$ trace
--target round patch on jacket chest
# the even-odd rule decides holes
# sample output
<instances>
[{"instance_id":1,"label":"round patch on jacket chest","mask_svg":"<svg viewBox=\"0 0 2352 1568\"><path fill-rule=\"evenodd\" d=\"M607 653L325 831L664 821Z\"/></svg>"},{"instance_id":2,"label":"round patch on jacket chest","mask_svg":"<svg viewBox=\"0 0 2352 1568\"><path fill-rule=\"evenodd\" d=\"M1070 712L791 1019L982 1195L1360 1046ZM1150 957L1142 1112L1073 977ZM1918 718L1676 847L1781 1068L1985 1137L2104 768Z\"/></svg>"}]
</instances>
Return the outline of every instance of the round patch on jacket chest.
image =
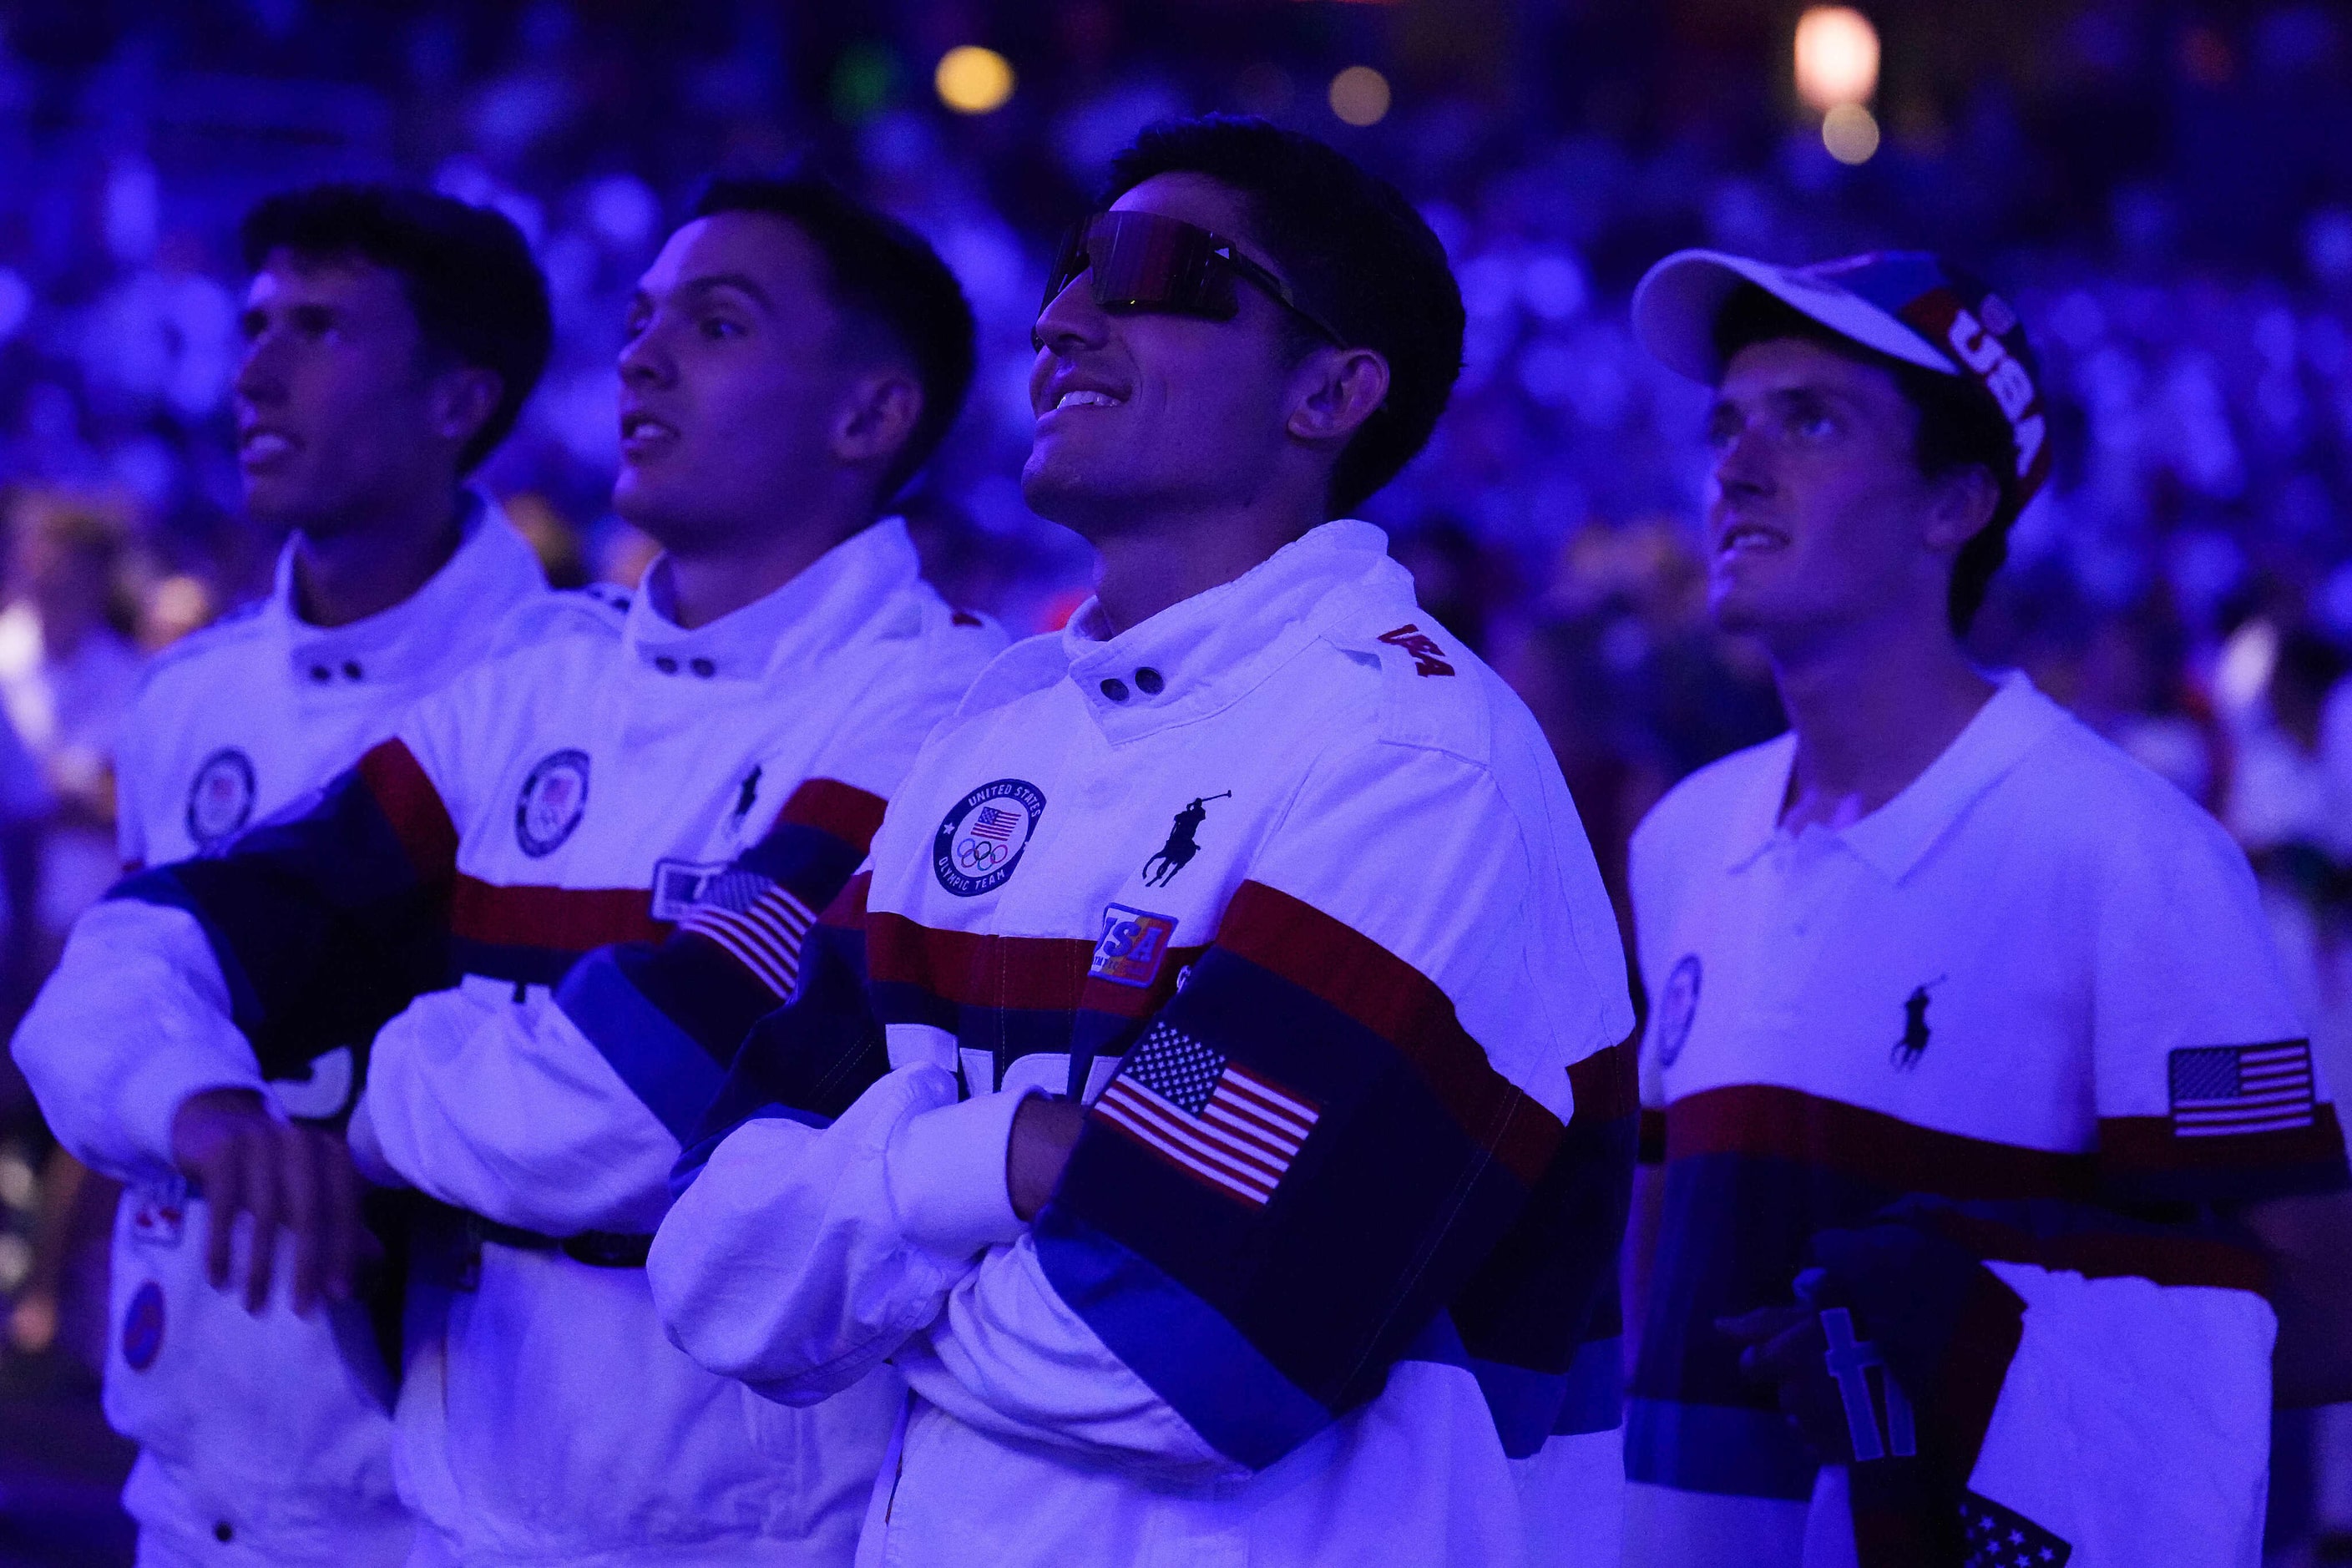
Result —
<instances>
[{"instance_id":1,"label":"round patch on jacket chest","mask_svg":"<svg viewBox=\"0 0 2352 1568\"><path fill-rule=\"evenodd\" d=\"M124 1313L121 1345L124 1360L132 1371L144 1372L154 1363L163 1342L165 1324L164 1300L160 1285L152 1280L143 1283L134 1293Z\"/></svg>"},{"instance_id":2,"label":"round patch on jacket chest","mask_svg":"<svg viewBox=\"0 0 2352 1568\"><path fill-rule=\"evenodd\" d=\"M192 781L185 806L184 824L190 838L199 850L208 850L243 827L250 817L257 793L257 775L251 760L240 748L226 747L214 752L202 762Z\"/></svg>"},{"instance_id":3,"label":"round patch on jacket chest","mask_svg":"<svg viewBox=\"0 0 2352 1568\"><path fill-rule=\"evenodd\" d=\"M1018 779L1000 779L974 789L947 814L934 837L934 869L940 885L956 897L974 897L1000 887L1014 871L1045 809L1045 798L1034 785Z\"/></svg>"},{"instance_id":4,"label":"round patch on jacket chest","mask_svg":"<svg viewBox=\"0 0 2352 1568\"><path fill-rule=\"evenodd\" d=\"M1657 1058L1660 1068L1671 1067L1680 1055L1694 1025L1702 984L1702 963L1696 954L1687 954L1675 964L1661 994L1655 1021Z\"/></svg>"},{"instance_id":5,"label":"round patch on jacket chest","mask_svg":"<svg viewBox=\"0 0 2352 1568\"><path fill-rule=\"evenodd\" d=\"M519 845L530 857L541 858L551 854L571 837L584 814L590 782L590 758L583 751L566 749L551 753L531 769L523 784L517 806L516 827Z\"/></svg>"}]
</instances>

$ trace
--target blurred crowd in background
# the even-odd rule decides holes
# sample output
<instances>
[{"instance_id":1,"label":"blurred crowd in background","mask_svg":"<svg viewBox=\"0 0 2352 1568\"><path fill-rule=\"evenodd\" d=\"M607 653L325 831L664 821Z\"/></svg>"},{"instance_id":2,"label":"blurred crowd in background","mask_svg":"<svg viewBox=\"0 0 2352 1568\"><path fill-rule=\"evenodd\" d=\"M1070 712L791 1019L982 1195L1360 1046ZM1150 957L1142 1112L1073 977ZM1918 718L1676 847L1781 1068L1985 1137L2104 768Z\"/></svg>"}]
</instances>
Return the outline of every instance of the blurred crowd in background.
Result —
<instances>
[{"instance_id":1,"label":"blurred crowd in background","mask_svg":"<svg viewBox=\"0 0 2352 1568\"><path fill-rule=\"evenodd\" d=\"M405 177L508 211L538 248L556 301L557 357L515 437L479 476L564 583L635 580L648 549L608 511L622 301L703 176L810 160L929 235L961 277L981 322L982 368L963 422L907 508L941 587L1024 634L1056 626L1087 588L1087 551L1022 506L1030 327L1050 246L1131 132L1159 115L1213 110L1261 114L1323 135L1397 181L1448 244L1469 310L1468 364L1432 448L1371 506L1439 621L1505 671L1544 722L1612 881L1639 815L1682 773L1780 727L1767 670L1707 626L1698 523L1704 398L1636 350L1625 304L1648 263L1688 243L1797 261L1883 247L1943 249L2002 287L2035 333L2055 401L2056 479L2023 519L1976 639L2224 817L2253 855L2340 1089L2352 1079L2352 26L2336 6L1924 0L1879 6L1864 144L1829 136L1791 76L1800 5L1727 0L881 0L861 6L587 0L332 7L309 0L19 0L0 16L0 868L7 897L0 1011L22 1005L73 917L111 878L109 747L146 656L265 588L278 544L241 518L226 399L240 349L235 223L260 195L325 177ZM16 1352L70 1351L89 1286L42 1237L39 1133L0 1084L0 1289Z\"/></svg>"}]
</instances>

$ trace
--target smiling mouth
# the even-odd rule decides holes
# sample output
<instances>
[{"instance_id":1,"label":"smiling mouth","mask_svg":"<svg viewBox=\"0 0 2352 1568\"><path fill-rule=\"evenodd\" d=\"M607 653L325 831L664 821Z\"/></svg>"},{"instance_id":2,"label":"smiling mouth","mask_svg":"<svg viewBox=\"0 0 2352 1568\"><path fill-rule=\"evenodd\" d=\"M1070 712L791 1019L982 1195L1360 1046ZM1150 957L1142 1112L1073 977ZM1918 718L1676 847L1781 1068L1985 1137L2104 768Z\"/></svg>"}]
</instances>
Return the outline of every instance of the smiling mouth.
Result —
<instances>
[{"instance_id":1,"label":"smiling mouth","mask_svg":"<svg viewBox=\"0 0 2352 1568\"><path fill-rule=\"evenodd\" d=\"M678 433L675 427L648 415L632 414L624 416L621 422L621 438L624 446L634 446L677 438Z\"/></svg>"},{"instance_id":2,"label":"smiling mouth","mask_svg":"<svg viewBox=\"0 0 2352 1568\"><path fill-rule=\"evenodd\" d=\"M1789 543L1787 537L1778 531L1759 525L1744 523L1734 525L1726 531L1717 548L1718 555L1742 554L1781 549Z\"/></svg>"},{"instance_id":3,"label":"smiling mouth","mask_svg":"<svg viewBox=\"0 0 2352 1568\"><path fill-rule=\"evenodd\" d=\"M1075 389L1063 393L1048 412L1056 412L1074 407L1111 407L1120 405L1126 399L1106 393L1093 390Z\"/></svg>"}]
</instances>

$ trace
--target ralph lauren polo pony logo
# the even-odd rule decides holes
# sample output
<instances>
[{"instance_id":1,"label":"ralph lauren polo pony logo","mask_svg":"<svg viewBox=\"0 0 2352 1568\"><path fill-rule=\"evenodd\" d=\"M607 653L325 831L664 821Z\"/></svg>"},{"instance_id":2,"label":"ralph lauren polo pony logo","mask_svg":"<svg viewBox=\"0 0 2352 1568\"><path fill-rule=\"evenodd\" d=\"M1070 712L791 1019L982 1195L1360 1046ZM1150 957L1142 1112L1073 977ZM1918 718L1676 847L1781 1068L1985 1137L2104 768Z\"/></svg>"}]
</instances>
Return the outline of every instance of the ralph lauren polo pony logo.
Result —
<instances>
[{"instance_id":1,"label":"ralph lauren polo pony logo","mask_svg":"<svg viewBox=\"0 0 2352 1568\"><path fill-rule=\"evenodd\" d=\"M1145 886L1162 887L1198 855L1197 833L1207 817L1207 803L1232 797L1231 790L1218 795L1194 798L1176 814L1167 839L1160 849L1147 859L1143 868Z\"/></svg>"},{"instance_id":2,"label":"ralph lauren polo pony logo","mask_svg":"<svg viewBox=\"0 0 2352 1568\"><path fill-rule=\"evenodd\" d=\"M1927 1018L1931 987L1943 984L1945 977L1940 976L1936 980L1916 986L1904 1003L1905 1024L1903 1033L1891 1050L1891 1061L1898 1069L1908 1069L1916 1066L1930 1042L1931 1032Z\"/></svg>"}]
</instances>

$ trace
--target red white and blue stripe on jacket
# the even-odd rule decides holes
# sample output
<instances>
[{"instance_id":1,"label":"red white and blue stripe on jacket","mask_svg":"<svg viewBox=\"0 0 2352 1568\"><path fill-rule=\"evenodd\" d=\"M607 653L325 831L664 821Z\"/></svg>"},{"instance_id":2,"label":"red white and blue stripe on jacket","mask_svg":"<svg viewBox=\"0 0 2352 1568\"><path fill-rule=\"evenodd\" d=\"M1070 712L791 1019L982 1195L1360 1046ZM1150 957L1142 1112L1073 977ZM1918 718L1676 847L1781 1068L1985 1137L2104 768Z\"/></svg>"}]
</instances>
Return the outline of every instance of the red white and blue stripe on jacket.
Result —
<instances>
[{"instance_id":1,"label":"red white and blue stripe on jacket","mask_svg":"<svg viewBox=\"0 0 2352 1568\"><path fill-rule=\"evenodd\" d=\"M1312 1127L1265 1202L1244 1202L1124 1131L1097 1106L1055 1195L1034 1222L1038 1255L1055 1290L1112 1352L1227 1458L1262 1469L1381 1392L1391 1367L1408 1359L1457 1364L1476 1376L1507 1456L1530 1456L1551 1436L1609 1430L1621 1417L1615 1253L1629 1196L1636 1095L1629 1047L1603 1048L1571 1068L1576 1110L1567 1125L1496 1072L1438 986L1376 943L1289 893L1245 880L1226 907L1211 945L1171 951L1150 988L1124 987L1089 975L1094 942L940 931L863 906L863 877L827 913L804 953L800 994L757 1027L677 1178L683 1185L734 1126L767 1115L824 1126L887 1069L885 1026L914 1023L951 1031L960 1047L1006 1060L1038 1052L1070 1056L1072 1084L1085 1083L1090 1058L1119 1057L1150 1029L1164 1025L1315 1107Z\"/></svg>"},{"instance_id":2,"label":"red white and blue stripe on jacket","mask_svg":"<svg viewBox=\"0 0 2352 1568\"><path fill-rule=\"evenodd\" d=\"M495 884L457 869L458 832L438 791L404 742L383 742L301 806L243 833L217 854L131 874L108 896L184 910L199 921L226 982L234 1019L269 1071L299 1076L300 1064L346 1041L365 1039L415 998L473 976L553 989L558 1005L655 1115L683 1138L702 1116L749 1027L779 1003L776 963L724 933L656 920L648 890ZM802 908L823 909L862 859L884 806L879 797L833 779L811 778L795 786L768 833L737 860L735 869Z\"/></svg>"}]
</instances>

